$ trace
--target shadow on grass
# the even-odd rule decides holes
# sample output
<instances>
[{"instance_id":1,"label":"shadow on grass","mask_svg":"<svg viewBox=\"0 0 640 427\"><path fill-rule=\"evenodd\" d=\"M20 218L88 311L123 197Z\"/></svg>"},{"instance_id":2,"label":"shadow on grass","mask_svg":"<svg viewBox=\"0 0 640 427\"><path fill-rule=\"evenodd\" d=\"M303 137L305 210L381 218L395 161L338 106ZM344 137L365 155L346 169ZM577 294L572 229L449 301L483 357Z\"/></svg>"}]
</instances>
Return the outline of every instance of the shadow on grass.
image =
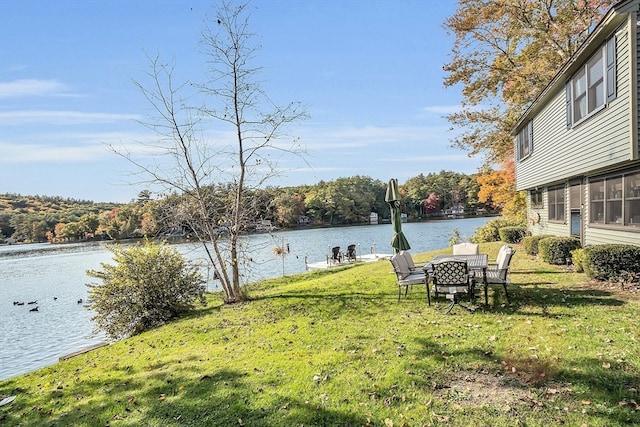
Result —
<instances>
[{"instance_id":1,"label":"shadow on grass","mask_svg":"<svg viewBox=\"0 0 640 427\"><path fill-rule=\"evenodd\" d=\"M91 426L122 422L128 425L171 426L197 425L218 426L328 425L366 425L367 420L361 416L342 411L324 409L321 397L313 401L304 401L278 394L279 384L266 382L255 390L244 380L250 375L260 374L224 369L210 372L194 379L186 360L185 367L166 374L161 367L155 367L151 373L116 376L110 381L85 379L81 381L68 378L68 384L54 385L43 385L39 398L25 397L20 390L13 388L11 393L19 395L12 405L1 409L0 422L4 425L60 425ZM12 389L12 381L5 383L7 389Z\"/></svg>"},{"instance_id":2,"label":"shadow on grass","mask_svg":"<svg viewBox=\"0 0 640 427\"><path fill-rule=\"evenodd\" d=\"M615 298L611 292L600 289L577 289L574 277L573 281L563 280L563 277L568 277L566 272L559 270L551 270L547 271L535 270L527 271L515 270L510 275L512 282L507 287L511 304L506 299L502 285L489 285L489 305L481 307L498 312L516 313L524 307L540 307L544 315L551 307L561 307L568 308L580 306L607 306L616 307L624 305L628 302ZM480 283L477 288L482 291L483 287ZM527 281L530 276L534 276L534 280ZM481 297L484 304L484 296Z\"/></svg>"},{"instance_id":3,"label":"shadow on grass","mask_svg":"<svg viewBox=\"0 0 640 427\"><path fill-rule=\"evenodd\" d=\"M628 302L613 297L611 292L601 290L589 289L584 290L541 287L535 283L528 286L529 284L510 285L508 288L511 301L516 311L524 306L539 307L546 313L552 307L556 307L569 308L581 306L602 306L619 307L624 305Z\"/></svg>"}]
</instances>

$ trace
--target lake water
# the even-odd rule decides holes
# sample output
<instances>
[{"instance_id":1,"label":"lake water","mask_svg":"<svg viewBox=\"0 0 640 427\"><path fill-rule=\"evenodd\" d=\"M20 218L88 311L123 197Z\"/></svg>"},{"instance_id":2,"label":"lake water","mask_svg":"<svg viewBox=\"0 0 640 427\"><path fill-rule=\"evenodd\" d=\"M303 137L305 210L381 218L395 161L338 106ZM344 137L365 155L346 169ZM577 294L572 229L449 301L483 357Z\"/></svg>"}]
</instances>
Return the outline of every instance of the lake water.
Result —
<instances>
[{"instance_id":1,"label":"lake water","mask_svg":"<svg viewBox=\"0 0 640 427\"><path fill-rule=\"evenodd\" d=\"M19 375L55 363L61 356L105 340L105 335L93 333L92 313L84 307L88 288L84 285L92 280L85 274L88 269L100 269L100 262L112 263L112 254L99 243L54 245L40 244L0 246L0 380ZM332 246L341 246L344 251L349 244L355 244L357 253L391 254L392 225L388 224L381 225L306 229L251 235L244 239L245 249L252 259L251 273L242 277L245 282L291 274L301 273L306 270L305 261L314 262L326 260ZM403 224L403 230L412 247L413 254L448 246L454 227L464 239L469 237L490 218L475 218ZM199 244L183 243L175 246L189 259L203 259L203 251ZM274 246L289 246L289 253L284 257L273 254ZM207 284L210 291L216 288L216 281L212 280ZM37 306L39 311L29 311ZM14 306L13 302L25 302Z\"/></svg>"}]
</instances>

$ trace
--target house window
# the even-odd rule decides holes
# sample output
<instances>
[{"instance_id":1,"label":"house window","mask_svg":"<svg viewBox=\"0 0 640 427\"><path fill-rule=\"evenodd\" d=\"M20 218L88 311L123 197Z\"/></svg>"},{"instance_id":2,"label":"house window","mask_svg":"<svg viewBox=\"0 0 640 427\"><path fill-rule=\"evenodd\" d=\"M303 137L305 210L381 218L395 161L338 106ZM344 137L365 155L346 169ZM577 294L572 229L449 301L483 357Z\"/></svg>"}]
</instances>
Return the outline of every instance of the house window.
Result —
<instances>
[{"instance_id":1,"label":"house window","mask_svg":"<svg viewBox=\"0 0 640 427\"><path fill-rule=\"evenodd\" d=\"M549 188L548 193L548 202L549 206L548 211L548 217L549 221L564 222L565 216L565 190L564 186L561 187Z\"/></svg>"},{"instance_id":2,"label":"house window","mask_svg":"<svg viewBox=\"0 0 640 427\"><path fill-rule=\"evenodd\" d=\"M605 102L614 99L616 95L616 39L612 37L596 51L590 59L578 70L567 84L566 89L567 128L585 119L605 106Z\"/></svg>"},{"instance_id":3,"label":"house window","mask_svg":"<svg viewBox=\"0 0 640 427\"><path fill-rule=\"evenodd\" d=\"M595 224L600 223L604 223L604 180L600 180L596 181L592 181L590 184L590 222Z\"/></svg>"},{"instance_id":4,"label":"house window","mask_svg":"<svg viewBox=\"0 0 640 427\"><path fill-rule=\"evenodd\" d=\"M625 192L623 196L624 204L624 225L640 229L640 171L623 176Z\"/></svg>"},{"instance_id":5,"label":"house window","mask_svg":"<svg viewBox=\"0 0 640 427\"><path fill-rule=\"evenodd\" d=\"M542 191L538 190L532 190L531 192L530 190L531 204L532 208L537 209L543 208L543 195Z\"/></svg>"},{"instance_id":6,"label":"house window","mask_svg":"<svg viewBox=\"0 0 640 427\"><path fill-rule=\"evenodd\" d=\"M603 224L637 228L640 229L640 171L635 171L627 174L607 177L591 181L589 189L590 201L590 213L589 218L591 224Z\"/></svg>"},{"instance_id":7,"label":"house window","mask_svg":"<svg viewBox=\"0 0 640 427\"><path fill-rule=\"evenodd\" d=\"M527 157L531 154L533 147L533 134L532 121L529 121L519 132L517 136L517 146L516 148L518 161Z\"/></svg>"}]
</instances>

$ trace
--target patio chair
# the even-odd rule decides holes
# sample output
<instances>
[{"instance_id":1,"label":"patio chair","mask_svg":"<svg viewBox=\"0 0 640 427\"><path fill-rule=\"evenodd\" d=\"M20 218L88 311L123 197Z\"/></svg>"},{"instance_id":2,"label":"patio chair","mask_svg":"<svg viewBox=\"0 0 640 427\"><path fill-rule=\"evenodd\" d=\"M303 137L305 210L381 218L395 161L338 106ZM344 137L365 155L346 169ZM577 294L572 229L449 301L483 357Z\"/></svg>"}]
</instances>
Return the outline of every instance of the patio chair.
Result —
<instances>
[{"instance_id":1,"label":"patio chair","mask_svg":"<svg viewBox=\"0 0 640 427\"><path fill-rule=\"evenodd\" d=\"M443 293L451 302L444 312L449 314L456 304L470 311L474 311L471 307L464 306L458 303L459 297L464 294L468 294L470 298L470 302L473 303L475 282L473 274L469 274L468 267L466 261L450 260L437 262L432 264L433 271L432 274L435 296L437 297L438 293Z\"/></svg>"},{"instance_id":2,"label":"patio chair","mask_svg":"<svg viewBox=\"0 0 640 427\"><path fill-rule=\"evenodd\" d=\"M356 245L354 244L352 244L348 246L346 256L347 260L351 262L355 262L357 260L356 251Z\"/></svg>"},{"instance_id":3,"label":"patio chair","mask_svg":"<svg viewBox=\"0 0 640 427\"><path fill-rule=\"evenodd\" d=\"M414 272L418 271L424 267L425 263L416 264L413 259L410 253L411 252L405 251L407 250L403 250L399 252L399 254L404 257L408 265L410 272Z\"/></svg>"},{"instance_id":4,"label":"patio chair","mask_svg":"<svg viewBox=\"0 0 640 427\"><path fill-rule=\"evenodd\" d=\"M512 258L515 253L515 250L507 245L503 245L500 250L494 266L486 269L486 284L484 285L485 303L488 306L488 285L502 285L504 289L507 302L510 303L510 301L507 289L507 284L510 283L510 279L508 278L509 266Z\"/></svg>"},{"instance_id":5,"label":"patio chair","mask_svg":"<svg viewBox=\"0 0 640 427\"><path fill-rule=\"evenodd\" d=\"M475 255L479 254L479 244L470 243L464 242L466 243L461 243L453 245L453 255Z\"/></svg>"},{"instance_id":6,"label":"patio chair","mask_svg":"<svg viewBox=\"0 0 640 427\"><path fill-rule=\"evenodd\" d=\"M415 285L425 285L428 302L430 306L430 293L427 273L421 272L411 272L404 256L397 254L390 258L390 260L397 278L398 294L398 301L400 301L402 288L405 287L405 297L408 293L409 287Z\"/></svg>"},{"instance_id":7,"label":"patio chair","mask_svg":"<svg viewBox=\"0 0 640 427\"><path fill-rule=\"evenodd\" d=\"M340 263L342 260L342 254L340 251L340 246L337 246L332 248L332 252L330 258L329 256L327 262L328 264L335 263Z\"/></svg>"}]
</instances>

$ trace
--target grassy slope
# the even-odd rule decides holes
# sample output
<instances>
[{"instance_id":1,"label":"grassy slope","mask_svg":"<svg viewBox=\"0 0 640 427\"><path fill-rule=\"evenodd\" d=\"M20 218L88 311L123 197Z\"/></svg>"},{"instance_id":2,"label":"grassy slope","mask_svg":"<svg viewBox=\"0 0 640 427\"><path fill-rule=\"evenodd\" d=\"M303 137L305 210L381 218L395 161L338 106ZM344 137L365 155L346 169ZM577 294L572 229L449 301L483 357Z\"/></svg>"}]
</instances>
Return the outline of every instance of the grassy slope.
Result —
<instances>
[{"instance_id":1,"label":"grassy slope","mask_svg":"<svg viewBox=\"0 0 640 427\"><path fill-rule=\"evenodd\" d=\"M512 306L506 305L501 288L490 291L490 306L470 314L456 309L451 316L442 315L443 298L429 308L423 291L416 287L398 304L395 280L387 261L339 270L317 272L260 283L251 290L252 302L222 307L212 295L210 306L186 319L26 375L0 382L0 396L17 395L15 402L0 408L0 425L150 426L281 426L362 425L385 426L458 425L497 426L598 425L617 426L640 420L637 407L640 371L639 295L604 289L588 282L584 276L538 262L520 249L512 262ZM494 256L500 244L486 244L480 249ZM415 257L427 261L435 252Z\"/></svg>"}]
</instances>

